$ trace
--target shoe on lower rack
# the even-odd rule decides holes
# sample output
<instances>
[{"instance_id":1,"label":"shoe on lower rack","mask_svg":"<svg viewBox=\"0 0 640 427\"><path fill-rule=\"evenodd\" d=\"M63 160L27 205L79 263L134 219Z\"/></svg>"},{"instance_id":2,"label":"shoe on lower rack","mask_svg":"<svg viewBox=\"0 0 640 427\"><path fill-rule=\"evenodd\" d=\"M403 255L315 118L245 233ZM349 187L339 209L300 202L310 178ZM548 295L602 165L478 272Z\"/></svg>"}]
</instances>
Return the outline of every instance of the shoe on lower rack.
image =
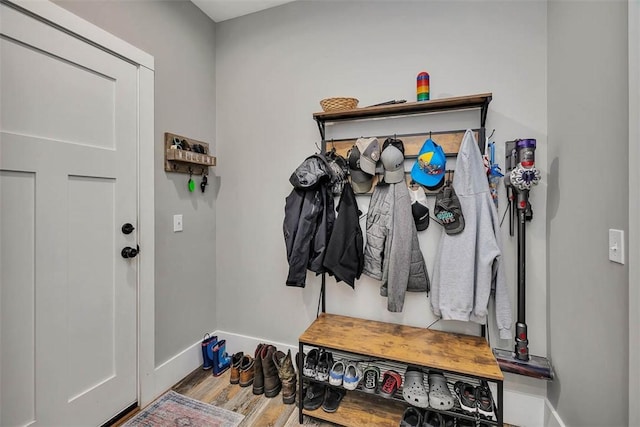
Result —
<instances>
[{"instance_id":1,"label":"shoe on lower rack","mask_svg":"<svg viewBox=\"0 0 640 427\"><path fill-rule=\"evenodd\" d=\"M336 412L339 406L341 401L346 394L345 390L338 388L330 387L326 387L325 396L322 405L322 409L326 412L331 413Z\"/></svg>"},{"instance_id":2,"label":"shoe on lower rack","mask_svg":"<svg viewBox=\"0 0 640 427\"><path fill-rule=\"evenodd\" d=\"M318 360L316 368L316 379L319 381L327 381L329 378L329 372L333 365L333 357L331 352L328 352L322 349L319 354Z\"/></svg>"},{"instance_id":3,"label":"shoe on lower rack","mask_svg":"<svg viewBox=\"0 0 640 427\"><path fill-rule=\"evenodd\" d=\"M343 378L345 370L345 364L341 361L336 361L333 365L329 373L329 384L336 386L341 386L343 382Z\"/></svg>"},{"instance_id":4,"label":"shoe on lower rack","mask_svg":"<svg viewBox=\"0 0 640 427\"><path fill-rule=\"evenodd\" d=\"M410 406L405 409L404 413L399 425L401 427L420 427L424 426L423 422L423 418L421 412L417 409Z\"/></svg>"},{"instance_id":5,"label":"shoe on lower rack","mask_svg":"<svg viewBox=\"0 0 640 427\"><path fill-rule=\"evenodd\" d=\"M431 371L428 376L429 380L429 404L431 408L442 410L449 410L453 408L454 404L454 399L448 387L446 378L442 373L435 371Z\"/></svg>"},{"instance_id":6,"label":"shoe on lower rack","mask_svg":"<svg viewBox=\"0 0 640 427\"><path fill-rule=\"evenodd\" d=\"M426 410L424 414L424 419L423 423L421 427L445 427L445 422L443 416L439 413L435 411Z\"/></svg>"},{"instance_id":7,"label":"shoe on lower rack","mask_svg":"<svg viewBox=\"0 0 640 427\"><path fill-rule=\"evenodd\" d=\"M389 370L384 373L380 390L380 395L388 398L392 397L396 392L402 385L402 378L399 373L393 370Z\"/></svg>"},{"instance_id":8,"label":"shoe on lower rack","mask_svg":"<svg viewBox=\"0 0 640 427\"><path fill-rule=\"evenodd\" d=\"M321 407L323 403L325 395L325 390L326 386L318 383L312 383L306 387L306 390L303 401L303 408L307 410L315 410Z\"/></svg>"},{"instance_id":9,"label":"shoe on lower rack","mask_svg":"<svg viewBox=\"0 0 640 427\"><path fill-rule=\"evenodd\" d=\"M465 382L461 381L457 381L454 385L454 390L458 397L462 410L469 413L475 414L477 410L476 396L476 392L475 387Z\"/></svg>"},{"instance_id":10,"label":"shoe on lower rack","mask_svg":"<svg viewBox=\"0 0 640 427\"><path fill-rule=\"evenodd\" d=\"M309 351L306 355L304 360L303 375L311 378L315 378L319 354L319 350L314 348Z\"/></svg>"},{"instance_id":11,"label":"shoe on lower rack","mask_svg":"<svg viewBox=\"0 0 640 427\"><path fill-rule=\"evenodd\" d=\"M378 390L378 385L380 377L380 371L378 367L374 366L369 366L364 370L362 378L363 384L362 390L365 392L375 394Z\"/></svg>"},{"instance_id":12,"label":"shoe on lower rack","mask_svg":"<svg viewBox=\"0 0 640 427\"><path fill-rule=\"evenodd\" d=\"M429 396L427 391L424 386L424 374L419 368L408 367L404 376L404 385L402 394L405 401L406 401L412 405L421 408L429 408Z\"/></svg>"},{"instance_id":13,"label":"shoe on lower rack","mask_svg":"<svg viewBox=\"0 0 640 427\"><path fill-rule=\"evenodd\" d=\"M481 418L488 419L492 420L495 419L495 414L493 408L493 404L491 394L489 387L485 386L480 386L475 388L475 398L478 412Z\"/></svg>"},{"instance_id":14,"label":"shoe on lower rack","mask_svg":"<svg viewBox=\"0 0 640 427\"><path fill-rule=\"evenodd\" d=\"M345 367L345 372L343 378L343 387L348 390L355 390L357 387L362 377L362 373L360 369L356 363L350 363Z\"/></svg>"}]
</instances>

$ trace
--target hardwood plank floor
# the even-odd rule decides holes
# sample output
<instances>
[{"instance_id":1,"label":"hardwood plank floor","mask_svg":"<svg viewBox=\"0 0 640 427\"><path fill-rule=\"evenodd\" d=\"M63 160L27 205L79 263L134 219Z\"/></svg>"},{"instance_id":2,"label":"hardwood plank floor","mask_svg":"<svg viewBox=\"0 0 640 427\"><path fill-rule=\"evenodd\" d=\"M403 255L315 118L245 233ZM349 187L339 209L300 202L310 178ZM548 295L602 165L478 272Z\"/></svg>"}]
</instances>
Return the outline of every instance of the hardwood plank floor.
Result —
<instances>
[{"instance_id":1,"label":"hardwood plank floor","mask_svg":"<svg viewBox=\"0 0 640 427\"><path fill-rule=\"evenodd\" d=\"M295 404L287 405L283 404L281 394L273 398L267 398L263 395L257 396L253 394L251 386L245 387L229 384L230 370L218 377L214 377L209 370L198 368L171 389L191 398L242 414L246 417L238 427L286 427L299 426L297 400ZM319 427L334 427L335 424L324 422L304 415L303 425ZM115 423L112 427L119 427L140 411L136 409Z\"/></svg>"},{"instance_id":2,"label":"hardwood plank floor","mask_svg":"<svg viewBox=\"0 0 640 427\"><path fill-rule=\"evenodd\" d=\"M229 384L230 369L219 377L214 377L209 370L197 369L179 383L172 388L176 392L201 401L242 414L246 417L239 427L288 427L300 425L298 421L298 408L296 404L287 405L283 404L281 394L273 398L267 398L263 395L254 396L251 386L245 387ZM322 427L334 427L334 424L319 421L305 415L303 425Z\"/></svg>"},{"instance_id":3,"label":"hardwood plank floor","mask_svg":"<svg viewBox=\"0 0 640 427\"><path fill-rule=\"evenodd\" d=\"M245 418L239 427L288 427L299 426L297 400L296 404L288 405L283 404L281 394L273 398L267 398L262 395L257 396L253 394L252 388L229 384L230 370L218 377L214 377L209 370L205 371L200 368L190 374L171 389L177 392L200 401L243 414ZM302 425L320 427L333 427L337 425L305 416ZM139 411L135 410L113 425L119 427ZM505 427L515 427L506 424Z\"/></svg>"}]
</instances>

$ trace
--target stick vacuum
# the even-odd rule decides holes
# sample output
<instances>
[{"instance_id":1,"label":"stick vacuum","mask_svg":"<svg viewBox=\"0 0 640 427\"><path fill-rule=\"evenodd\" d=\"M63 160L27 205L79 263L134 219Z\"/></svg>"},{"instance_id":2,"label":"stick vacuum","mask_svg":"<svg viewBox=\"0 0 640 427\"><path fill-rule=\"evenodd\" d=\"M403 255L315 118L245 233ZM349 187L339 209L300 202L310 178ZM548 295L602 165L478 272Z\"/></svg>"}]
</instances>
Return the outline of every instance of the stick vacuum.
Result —
<instances>
[{"instance_id":1,"label":"stick vacuum","mask_svg":"<svg viewBox=\"0 0 640 427\"><path fill-rule=\"evenodd\" d=\"M494 353L502 370L529 376L546 379L553 379L553 373L550 362L545 358L529 354L526 316L526 223L533 218L533 213L529 199L529 195L532 185L536 185L540 180L540 172L535 166L535 157L536 139L522 139L522 140L508 141L506 146L507 160L507 172L505 181L512 206L512 212L517 214L518 227L517 246L517 254L518 270L517 274L518 290L518 310L515 337L515 348L513 352L502 350L494 349Z\"/></svg>"}]
</instances>

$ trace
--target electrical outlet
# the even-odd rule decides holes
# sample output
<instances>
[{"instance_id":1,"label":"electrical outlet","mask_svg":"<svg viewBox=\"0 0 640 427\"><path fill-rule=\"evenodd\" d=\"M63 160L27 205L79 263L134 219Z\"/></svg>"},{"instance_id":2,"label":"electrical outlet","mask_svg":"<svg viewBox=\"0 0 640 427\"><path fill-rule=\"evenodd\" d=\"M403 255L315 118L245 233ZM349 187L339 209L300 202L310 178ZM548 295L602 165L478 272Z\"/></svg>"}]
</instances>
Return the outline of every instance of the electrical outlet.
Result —
<instances>
[{"instance_id":1,"label":"electrical outlet","mask_svg":"<svg viewBox=\"0 0 640 427\"><path fill-rule=\"evenodd\" d=\"M624 231L621 230L609 229L609 260L617 263L624 264Z\"/></svg>"},{"instance_id":2,"label":"electrical outlet","mask_svg":"<svg viewBox=\"0 0 640 427\"><path fill-rule=\"evenodd\" d=\"M173 216L173 230L174 232L178 232L183 231L183 216L182 214L178 214Z\"/></svg>"}]
</instances>

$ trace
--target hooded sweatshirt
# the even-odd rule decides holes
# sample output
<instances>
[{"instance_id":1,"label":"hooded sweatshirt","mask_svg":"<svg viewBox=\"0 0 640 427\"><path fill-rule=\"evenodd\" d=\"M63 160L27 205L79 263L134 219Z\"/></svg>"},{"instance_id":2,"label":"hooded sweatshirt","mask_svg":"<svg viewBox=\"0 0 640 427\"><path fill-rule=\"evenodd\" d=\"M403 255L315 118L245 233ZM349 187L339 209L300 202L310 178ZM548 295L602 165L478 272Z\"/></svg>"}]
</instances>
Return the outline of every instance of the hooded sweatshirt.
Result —
<instances>
[{"instance_id":1,"label":"hooded sweatshirt","mask_svg":"<svg viewBox=\"0 0 640 427\"><path fill-rule=\"evenodd\" d=\"M492 289L492 284L495 284L495 300L496 320L501 339L511 339L512 316L510 300L506 284L502 254L498 213L492 199L480 151L472 130L467 130L465 134L458 154L453 182L453 186L459 199L465 223L465 229L460 234L448 235L443 231L436 257L432 282L432 293L431 302L433 314L446 320L472 321L481 324L486 324L487 320L489 299Z\"/></svg>"}]
</instances>

